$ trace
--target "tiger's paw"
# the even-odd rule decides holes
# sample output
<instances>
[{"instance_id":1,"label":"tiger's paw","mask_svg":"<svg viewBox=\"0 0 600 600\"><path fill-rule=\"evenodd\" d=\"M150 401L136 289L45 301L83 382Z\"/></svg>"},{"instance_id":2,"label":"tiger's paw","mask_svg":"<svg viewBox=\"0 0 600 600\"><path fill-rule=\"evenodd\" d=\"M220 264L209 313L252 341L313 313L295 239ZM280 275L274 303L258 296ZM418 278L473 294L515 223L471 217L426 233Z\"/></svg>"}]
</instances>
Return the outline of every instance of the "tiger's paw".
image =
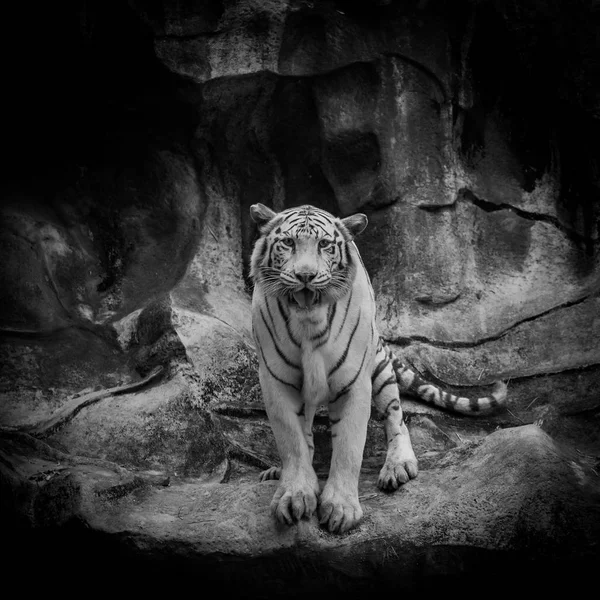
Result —
<instances>
[{"instance_id":1,"label":"tiger's paw","mask_svg":"<svg viewBox=\"0 0 600 600\"><path fill-rule=\"evenodd\" d=\"M378 487L384 491L393 491L397 489L403 484L416 477L418 473L418 467L416 458L413 457L403 460L392 461L388 459L381 470L378 479Z\"/></svg>"},{"instance_id":2,"label":"tiger's paw","mask_svg":"<svg viewBox=\"0 0 600 600\"><path fill-rule=\"evenodd\" d=\"M356 525L361 519L364 514L359 502L357 493L335 488L331 486L326 485L321 495L319 506L319 522L326 527L330 533L344 533Z\"/></svg>"},{"instance_id":3,"label":"tiger's paw","mask_svg":"<svg viewBox=\"0 0 600 600\"><path fill-rule=\"evenodd\" d=\"M271 467L261 472L260 476L259 478L260 482L271 480L279 480L281 476L281 467Z\"/></svg>"},{"instance_id":4,"label":"tiger's paw","mask_svg":"<svg viewBox=\"0 0 600 600\"><path fill-rule=\"evenodd\" d=\"M313 472L314 477L300 477L290 478L286 481L281 481L273 497L271 504L271 510L280 523L290 525L303 518L311 518L317 507L317 501L319 488L317 479Z\"/></svg>"}]
</instances>

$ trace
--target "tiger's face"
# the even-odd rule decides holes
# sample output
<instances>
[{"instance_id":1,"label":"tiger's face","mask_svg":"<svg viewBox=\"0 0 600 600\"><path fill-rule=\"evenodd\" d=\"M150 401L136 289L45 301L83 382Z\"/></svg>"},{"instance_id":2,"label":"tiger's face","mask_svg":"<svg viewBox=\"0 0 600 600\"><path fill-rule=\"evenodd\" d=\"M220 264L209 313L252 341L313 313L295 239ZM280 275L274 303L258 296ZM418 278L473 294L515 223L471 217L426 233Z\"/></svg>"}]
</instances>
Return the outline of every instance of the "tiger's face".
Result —
<instances>
[{"instance_id":1,"label":"tiger's face","mask_svg":"<svg viewBox=\"0 0 600 600\"><path fill-rule=\"evenodd\" d=\"M251 274L256 284L260 284L265 294L285 299L294 310L309 311L323 304L335 302L348 293L357 270L349 246L355 236L366 227L367 219L365 215L356 215L341 220L323 210L310 206L303 206L276 213L261 203L251 206L251 217L259 224L261 235L254 248L251 264Z\"/></svg>"}]
</instances>

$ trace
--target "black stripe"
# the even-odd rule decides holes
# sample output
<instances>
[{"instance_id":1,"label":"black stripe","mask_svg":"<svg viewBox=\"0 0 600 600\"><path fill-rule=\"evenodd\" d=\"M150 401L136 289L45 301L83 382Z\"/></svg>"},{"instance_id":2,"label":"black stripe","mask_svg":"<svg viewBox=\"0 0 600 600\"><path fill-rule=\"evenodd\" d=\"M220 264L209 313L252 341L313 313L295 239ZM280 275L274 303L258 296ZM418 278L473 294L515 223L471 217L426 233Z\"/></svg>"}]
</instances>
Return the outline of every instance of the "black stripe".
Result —
<instances>
[{"instance_id":1,"label":"black stripe","mask_svg":"<svg viewBox=\"0 0 600 600\"><path fill-rule=\"evenodd\" d=\"M269 255L267 263L268 267L272 267L273 265L273 252L275 245L274 243L270 245L269 251Z\"/></svg>"},{"instance_id":2,"label":"black stripe","mask_svg":"<svg viewBox=\"0 0 600 600\"><path fill-rule=\"evenodd\" d=\"M258 346L264 363L271 376L276 380L283 384L288 386L294 389L299 392L301 391L299 387L280 378L271 370L267 362L261 347L260 344Z\"/></svg>"},{"instance_id":3,"label":"black stripe","mask_svg":"<svg viewBox=\"0 0 600 600\"><path fill-rule=\"evenodd\" d=\"M319 223L316 223L315 225L322 230L323 233L327 235L329 234L329 232L324 226Z\"/></svg>"},{"instance_id":4,"label":"black stripe","mask_svg":"<svg viewBox=\"0 0 600 600\"><path fill-rule=\"evenodd\" d=\"M479 412L480 408L479 402L477 398L470 398L469 401L469 405L470 409L474 412Z\"/></svg>"},{"instance_id":5,"label":"black stripe","mask_svg":"<svg viewBox=\"0 0 600 600\"><path fill-rule=\"evenodd\" d=\"M323 210L316 207L312 207L314 208L310 211L315 218L319 218L323 220L328 224L333 225L335 217L326 211Z\"/></svg>"},{"instance_id":6,"label":"black stripe","mask_svg":"<svg viewBox=\"0 0 600 600\"><path fill-rule=\"evenodd\" d=\"M317 333L310 337L310 341L315 341L327 333L328 333L329 329L329 324L326 324L323 330Z\"/></svg>"},{"instance_id":7,"label":"black stripe","mask_svg":"<svg viewBox=\"0 0 600 600\"><path fill-rule=\"evenodd\" d=\"M362 358L361 364L356 374L352 380L343 388L338 393L334 399L329 403L330 405L336 402L344 395L349 391L352 386L356 381L359 375L362 370L366 356L368 348L367 346L363 355L363 360Z\"/></svg>"},{"instance_id":8,"label":"black stripe","mask_svg":"<svg viewBox=\"0 0 600 600\"><path fill-rule=\"evenodd\" d=\"M347 357L352 341L357 329L360 322L361 316L361 312L359 308L359 313L357 321L347 343L347 345L342 355L337 362L334 367L330 370L328 374L328 378L332 376L334 372L340 368L345 361Z\"/></svg>"},{"instance_id":9,"label":"black stripe","mask_svg":"<svg viewBox=\"0 0 600 600\"><path fill-rule=\"evenodd\" d=\"M433 385L421 377L418 373L412 371L414 374L413 380L408 390L414 393L419 397L419 390L418 392L419 387L426 385ZM437 388L437 386L432 386Z\"/></svg>"},{"instance_id":10,"label":"black stripe","mask_svg":"<svg viewBox=\"0 0 600 600\"><path fill-rule=\"evenodd\" d=\"M323 330L314 335L310 339L311 341L315 341L327 333L330 333L330 327L332 322L335 315L337 303L335 303L329 306L328 311L327 323ZM326 339L322 340L315 348L321 347L329 338L329 334Z\"/></svg>"},{"instance_id":11,"label":"black stripe","mask_svg":"<svg viewBox=\"0 0 600 600\"><path fill-rule=\"evenodd\" d=\"M332 323L336 313L337 306L337 302L330 306L330 311L328 317L328 326L331 326Z\"/></svg>"},{"instance_id":12,"label":"black stripe","mask_svg":"<svg viewBox=\"0 0 600 600\"><path fill-rule=\"evenodd\" d=\"M371 378L373 382L374 382L384 369L390 364L390 359L386 358L379 363L373 373Z\"/></svg>"},{"instance_id":13,"label":"black stripe","mask_svg":"<svg viewBox=\"0 0 600 600\"><path fill-rule=\"evenodd\" d=\"M277 298L277 303L280 314L284 322L286 329L288 335L290 339L295 346L299 347L302 345L297 341L296 341L292 334L291 330L289 326L288 319L286 315L283 307L279 298Z\"/></svg>"},{"instance_id":14,"label":"black stripe","mask_svg":"<svg viewBox=\"0 0 600 600\"><path fill-rule=\"evenodd\" d=\"M327 325L328 335L315 346L315 349L317 349L324 345L329 339L331 331L331 325L335 316L337 307L337 303L333 303L335 304L330 305L328 317L328 321Z\"/></svg>"},{"instance_id":15,"label":"black stripe","mask_svg":"<svg viewBox=\"0 0 600 600\"><path fill-rule=\"evenodd\" d=\"M352 264L351 256L348 250L348 245L344 243L343 247L344 253L345 265L344 265L347 270L350 264Z\"/></svg>"},{"instance_id":16,"label":"black stripe","mask_svg":"<svg viewBox=\"0 0 600 600\"><path fill-rule=\"evenodd\" d=\"M262 308L259 308L260 314L264 324L271 338L274 347L277 353L282 360L289 366L300 371L300 367L291 361L283 352L278 345L274 335L269 326L263 313Z\"/></svg>"},{"instance_id":17,"label":"black stripe","mask_svg":"<svg viewBox=\"0 0 600 600\"><path fill-rule=\"evenodd\" d=\"M351 289L348 301L340 328L334 340L335 342L343 330L345 324L349 309L352 298L353 290Z\"/></svg>"},{"instance_id":18,"label":"black stripe","mask_svg":"<svg viewBox=\"0 0 600 600\"><path fill-rule=\"evenodd\" d=\"M446 408L451 409L452 409L453 405L453 395L445 391L441 390L440 398L441 402Z\"/></svg>"},{"instance_id":19,"label":"black stripe","mask_svg":"<svg viewBox=\"0 0 600 600\"><path fill-rule=\"evenodd\" d=\"M265 304L270 321L272 326L275 330L277 329L275 323L273 316L270 309L269 302L269 298L265 298ZM276 335L276 337L280 337L278 336Z\"/></svg>"},{"instance_id":20,"label":"black stripe","mask_svg":"<svg viewBox=\"0 0 600 600\"><path fill-rule=\"evenodd\" d=\"M388 402L388 404L385 409L384 414L386 416L388 416L388 413L391 405L395 402L397 403L397 406L392 408L396 409L394 410L398 410L399 408L399 402L398 398L394 398Z\"/></svg>"},{"instance_id":21,"label":"black stripe","mask_svg":"<svg viewBox=\"0 0 600 600\"><path fill-rule=\"evenodd\" d=\"M326 211L317 208L312 206L307 205L306 207L300 207L296 210L292 210L290 213L290 216L297 216L304 219L309 218L317 220L325 221L326 223L333 224L333 221L330 219L336 219Z\"/></svg>"},{"instance_id":22,"label":"black stripe","mask_svg":"<svg viewBox=\"0 0 600 600\"><path fill-rule=\"evenodd\" d=\"M301 226L297 225L302 219L298 218L291 221L286 222L285 225L284 233L287 235L295 235L297 238L297 231Z\"/></svg>"},{"instance_id":23,"label":"black stripe","mask_svg":"<svg viewBox=\"0 0 600 600\"><path fill-rule=\"evenodd\" d=\"M383 382L377 391L373 393L373 396L376 396L380 394L383 389L384 388L389 385L396 384L397 380L394 373L393 375Z\"/></svg>"},{"instance_id":24,"label":"black stripe","mask_svg":"<svg viewBox=\"0 0 600 600\"><path fill-rule=\"evenodd\" d=\"M317 349L321 347L326 344L329 339L329 336L328 336L324 338L316 345L315 345L314 349Z\"/></svg>"}]
</instances>

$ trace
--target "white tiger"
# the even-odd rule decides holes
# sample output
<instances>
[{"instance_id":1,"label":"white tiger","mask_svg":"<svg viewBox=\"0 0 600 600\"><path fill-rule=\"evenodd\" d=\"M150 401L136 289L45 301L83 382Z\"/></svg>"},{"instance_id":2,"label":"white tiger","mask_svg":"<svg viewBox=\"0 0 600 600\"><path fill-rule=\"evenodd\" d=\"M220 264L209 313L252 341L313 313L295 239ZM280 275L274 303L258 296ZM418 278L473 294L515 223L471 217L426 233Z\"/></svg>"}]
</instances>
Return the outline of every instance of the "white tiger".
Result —
<instances>
[{"instance_id":1,"label":"white tiger","mask_svg":"<svg viewBox=\"0 0 600 600\"><path fill-rule=\"evenodd\" d=\"M400 404L400 390L445 408L464 413L487 412L499 406L506 398L506 386L498 381L490 396L474 399L457 397L426 381L399 361L379 336L375 323L375 303L371 283L353 239L367 227L367 217L361 213L340 220L322 209L306 205L276 213L261 203L250 207L251 216L261 229L251 257L251 276L254 282L252 308L253 330L259 361L259 378L266 408L283 467L269 469L262 474L262 479L280 479L271 507L278 520L288 524L313 514L318 507L319 520L332 532L345 532L359 522L363 514L358 497L358 483L372 399L378 412L383 416L388 447L385 463L379 475L378 486L385 490L393 490L417 475L418 467ZM332 453L329 477L321 493L312 462L314 450L312 426L316 410L320 404L327 404L331 423Z\"/></svg>"}]
</instances>

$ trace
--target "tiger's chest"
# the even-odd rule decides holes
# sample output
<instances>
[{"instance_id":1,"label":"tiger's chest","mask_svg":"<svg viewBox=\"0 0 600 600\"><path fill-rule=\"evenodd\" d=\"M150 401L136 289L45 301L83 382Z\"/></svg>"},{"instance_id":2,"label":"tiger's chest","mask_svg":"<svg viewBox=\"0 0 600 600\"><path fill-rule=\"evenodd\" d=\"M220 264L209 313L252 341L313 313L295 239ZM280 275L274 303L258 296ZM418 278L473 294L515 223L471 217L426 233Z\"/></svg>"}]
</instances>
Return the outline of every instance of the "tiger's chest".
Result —
<instances>
[{"instance_id":1,"label":"tiger's chest","mask_svg":"<svg viewBox=\"0 0 600 600\"><path fill-rule=\"evenodd\" d=\"M335 383L332 379L332 371L335 365L336 358L335 346L333 342L332 327L325 318L308 325L300 319L291 318L291 325L301 342L301 346L298 353L298 358L301 369L300 380L303 399L306 403L315 405L327 403Z\"/></svg>"},{"instance_id":2,"label":"tiger's chest","mask_svg":"<svg viewBox=\"0 0 600 600\"><path fill-rule=\"evenodd\" d=\"M268 298L264 305L255 307L255 334L268 370L276 377L289 383L301 392L304 402L312 405L325 404L363 367L368 368L365 361L373 342L373 325L370 311L365 311L353 305L357 299L348 298L345 302L320 307L310 312L290 310L281 300Z\"/></svg>"}]
</instances>

